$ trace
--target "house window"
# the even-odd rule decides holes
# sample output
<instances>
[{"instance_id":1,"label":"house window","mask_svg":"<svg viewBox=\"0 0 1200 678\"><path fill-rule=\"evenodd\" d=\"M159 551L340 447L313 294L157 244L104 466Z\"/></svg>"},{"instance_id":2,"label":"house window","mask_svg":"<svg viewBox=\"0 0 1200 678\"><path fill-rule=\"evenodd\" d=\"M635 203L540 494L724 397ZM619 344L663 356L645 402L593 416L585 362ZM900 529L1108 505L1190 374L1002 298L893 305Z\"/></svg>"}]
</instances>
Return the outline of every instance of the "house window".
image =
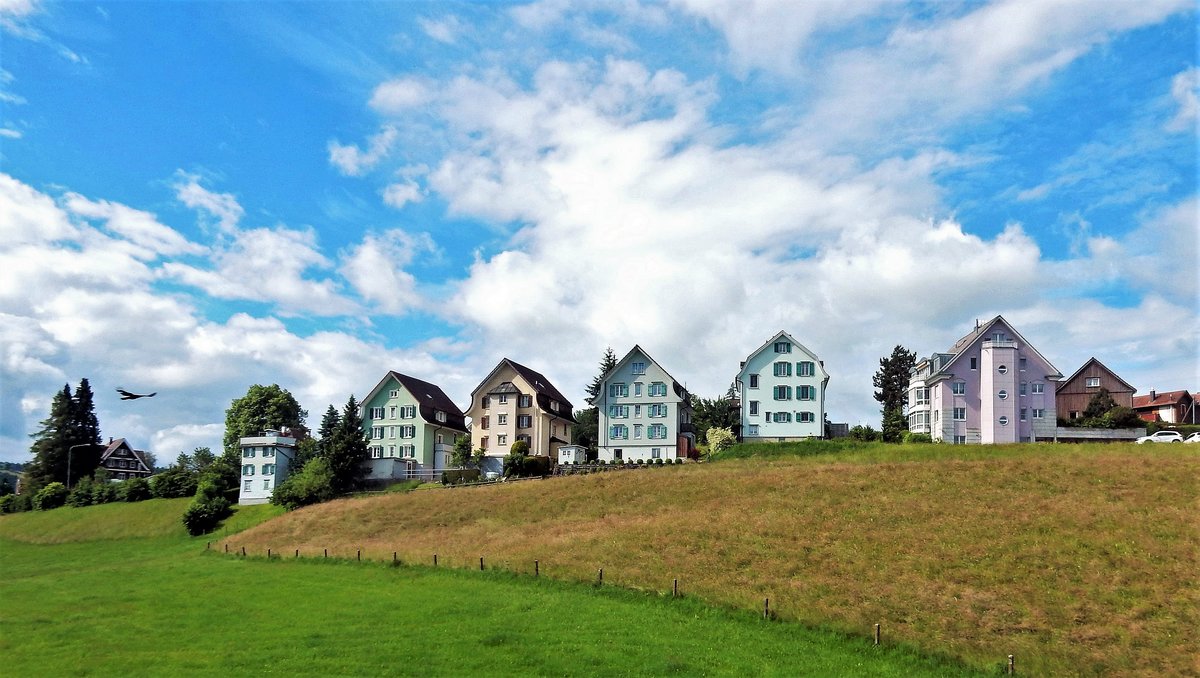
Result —
<instances>
[{"instance_id":1,"label":"house window","mask_svg":"<svg viewBox=\"0 0 1200 678\"><path fill-rule=\"evenodd\" d=\"M750 374L749 377L749 388L759 388L759 374Z\"/></svg>"},{"instance_id":2,"label":"house window","mask_svg":"<svg viewBox=\"0 0 1200 678\"><path fill-rule=\"evenodd\" d=\"M1090 377L1086 379L1086 387L1090 388L1099 387L1100 385L1100 377Z\"/></svg>"},{"instance_id":3,"label":"house window","mask_svg":"<svg viewBox=\"0 0 1200 678\"><path fill-rule=\"evenodd\" d=\"M976 357L972 357L971 359L970 357L970 369L972 370L976 370L977 368L977 359Z\"/></svg>"},{"instance_id":4,"label":"house window","mask_svg":"<svg viewBox=\"0 0 1200 678\"><path fill-rule=\"evenodd\" d=\"M652 459L658 459L662 457L661 448L656 447L652 449Z\"/></svg>"},{"instance_id":5,"label":"house window","mask_svg":"<svg viewBox=\"0 0 1200 678\"><path fill-rule=\"evenodd\" d=\"M398 448L394 445L388 445L388 452L387 456L390 458L394 458L398 455L396 453Z\"/></svg>"},{"instance_id":6,"label":"house window","mask_svg":"<svg viewBox=\"0 0 1200 678\"><path fill-rule=\"evenodd\" d=\"M642 414L642 405L634 405L634 418L641 418Z\"/></svg>"},{"instance_id":7,"label":"house window","mask_svg":"<svg viewBox=\"0 0 1200 678\"><path fill-rule=\"evenodd\" d=\"M405 445L401 447L401 455L406 458L415 458L416 454L415 445Z\"/></svg>"},{"instance_id":8,"label":"house window","mask_svg":"<svg viewBox=\"0 0 1200 678\"><path fill-rule=\"evenodd\" d=\"M792 364L789 362L776 362L773 366L773 375L776 377L788 377L792 376Z\"/></svg>"},{"instance_id":9,"label":"house window","mask_svg":"<svg viewBox=\"0 0 1200 678\"><path fill-rule=\"evenodd\" d=\"M759 401L749 401L749 415L757 415L759 407Z\"/></svg>"},{"instance_id":10,"label":"house window","mask_svg":"<svg viewBox=\"0 0 1200 678\"><path fill-rule=\"evenodd\" d=\"M646 362L631 362L631 368L632 374L636 375L640 375L645 374L646 370Z\"/></svg>"},{"instance_id":11,"label":"house window","mask_svg":"<svg viewBox=\"0 0 1200 678\"><path fill-rule=\"evenodd\" d=\"M618 448L613 451L614 460L622 460L623 456L623 450L620 448Z\"/></svg>"},{"instance_id":12,"label":"house window","mask_svg":"<svg viewBox=\"0 0 1200 678\"><path fill-rule=\"evenodd\" d=\"M498 445L503 446L507 444L507 434L498 434L497 439Z\"/></svg>"},{"instance_id":13,"label":"house window","mask_svg":"<svg viewBox=\"0 0 1200 678\"><path fill-rule=\"evenodd\" d=\"M254 475L255 469L254 465L248 464L243 466L242 475Z\"/></svg>"},{"instance_id":14,"label":"house window","mask_svg":"<svg viewBox=\"0 0 1200 678\"><path fill-rule=\"evenodd\" d=\"M248 447L243 449L243 458L254 458L256 454L256 447Z\"/></svg>"},{"instance_id":15,"label":"house window","mask_svg":"<svg viewBox=\"0 0 1200 678\"><path fill-rule=\"evenodd\" d=\"M1034 382L1032 385L1032 394L1040 394L1044 393L1044 383L1038 382Z\"/></svg>"},{"instance_id":16,"label":"house window","mask_svg":"<svg viewBox=\"0 0 1200 678\"><path fill-rule=\"evenodd\" d=\"M792 397L792 387L785 385L776 385L773 390L775 400L790 400Z\"/></svg>"},{"instance_id":17,"label":"house window","mask_svg":"<svg viewBox=\"0 0 1200 678\"><path fill-rule=\"evenodd\" d=\"M489 448L489 436L482 436L480 443L480 448L486 450Z\"/></svg>"},{"instance_id":18,"label":"house window","mask_svg":"<svg viewBox=\"0 0 1200 678\"><path fill-rule=\"evenodd\" d=\"M1001 416L998 421L998 423L1002 426L1006 426L1009 422L1009 418L1006 416Z\"/></svg>"},{"instance_id":19,"label":"house window","mask_svg":"<svg viewBox=\"0 0 1200 678\"><path fill-rule=\"evenodd\" d=\"M559 404L557 401L551 400L550 403L550 409L554 412L558 412L559 410Z\"/></svg>"},{"instance_id":20,"label":"house window","mask_svg":"<svg viewBox=\"0 0 1200 678\"><path fill-rule=\"evenodd\" d=\"M772 421L775 423L791 423L791 412L774 412Z\"/></svg>"},{"instance_id":21,"label":"house window","mask_svg":"<svg viewBox=\"0 0 1200 678\"><path fill-rule=\"evenodd\" d=\"M622 405L610 405L608 409L608 416L611 418L628 418L629 412L629 407Z\"/></svg>"},{"instance_id":22,"label":"house window","mask_svg":"<svg viewBox=\"0 0 1200 678\"><path fill-rule=\"evenodd\" d=\"M508 396L506 394L503 394L499 395L498 400L499 404L507 404L508 400Z\"/></svg>"},{"instance_id":23,"label":"house window","mask_svg":"<svg viewBox=\"0 0 1200 678\"><path fill-rule=\"evenodd\" d=\"M243 491L246 492L250 492L252 489L251 482L253 481L249 480L244 480ZM118 475L123 476L123 473Z\"/></svg>"},{"instance_id":24,"label":"house window","mask_svg":"<svg viewBox=\"0 0 1200 678\"><path fill-rule=\"evenodd\" d=\"M399 390L397 389L393 389L389 391L389 398L395 398L399 396Z\"/></svg>"},{"instance_id":25,"label":"house window","mask_svg":"<svg viewBox=\"0 0 1200 678\"><path fill-rule=\"evenodd\" d=\"M275 447L264 447L262 451L262 456L265 458L273 458L275 455Z\"/></svg>"},{"instance_id":26,"label":"house window","mask_svg":"<svg viewBox=\"0 0 1200 678\"><path fill-rule=\"evenodd\" d=\"M264 479L263 481L263 485L262 489L265 490L270 490L271 480L269 479Z\"/></svg>"},{"instance_id":27,"label":"house window","mask_svg":"<svg viewBox=\"0 0 1200 678\"><path fill-rule=\"evenodd\" d=\"M615 383L609 385L609 396L614 398L619 397L628 397L628 386L623 383Z\"/></svg>"},{"instance_id":28,"label":"house window","mask_svg":"<svg viewBox=\"0 0 1200 678\"><path fill-rule=\"evenodd\" d=\"M481 404L482 408L487 409L490 407L490 397L484 396L481 400Z\"/></svg>"},{"instance_id":29,"label":"house window","mask_svg":"<svg viewBox=\"0 0 1200 678\"><path fill-rule=\"evenodd\" d=\"M1008 398L1008 393L1006 389L1002 389L998 391L997 396L1000 400L1004 400Z\"/></svg>"},{"instance_id":30,"label":"house window","mask_svg":"<svg viewBox=\"0 0 1200 678\"><path fill-rule=\"evenodd\" d=\"M1002 364L998 366L997 370L999 374L1006 374L1008 370L1007 366L1003 364Z\"/></svg>"},{"instance_id":31,"label":"house window","mask_svg":"<svg viewBox=\"0 0 1200 678\"><path fill-rule=\"evenodd\" d=\"M797 413L798 417L798 421L805 423L810 423L815 421L815 416L813 412L806 411L802 411Z\"/></svg>"},{"instance_id":32,"label":"house window","mask_svg":"<svg viewBox=\"0 0 1200 678\"><path fill-rule=\"evenodd\" d=\"M371 427L371 439L382 439L384 436L384 430L382 426L378 427Z\"/></svg>"},{"instance_id":33,"label":"house window","mask_svg":"<svg viewBox=\"0 0 1200 678\"><path fill-rule=\"evenodd\" d=\"M643 435L643 425L639 424L634 424L634 439L641 439Z\"/></svg>"},{"instance_id":34,"label":"house window","mask_svg":"<svg viewBox=\"0 0 1200 678\"><path fill-rule=\"evenodd\" d=\"M655 397L665 397L667 394L667 388L665 382L652 382L648 388L648 396Z\"/></svg>"},{"instance_id":35,"label":"house window","mask_svg":"<svg viewBox=\"0 0 1200 678\"><path fill-rule=\"evenodd\" d=\"M520 395L518 398L518 407L525 408L532 406L532 396L528 395Z\"/></svg>"},{"instance_id":36,"label":"house window","mask_svg":"<svg viewBox=\"0 0 1200 678\"><path fill-rule=\"evenodd\" d=\"M518 417L517 424L518 428L523 429L532 427L532 415L519 415Z\"/></svg>"},{"instance_id":37,"label":"house window","mask_svg":"<svg viewBox=\"0 0 1200 678\"><path fill-rule=\"evenodd\" d=\"M808 361L797 362L797 375L803 377L815 375L815 363Z\"/></svg>"},{"instance_id":38,"label":"house window","mask_svg":"<svg viewBox=\"0 0 1200 678\"><path fill-rule=\"evenodd\" d=\"M507 414L503 413L497 414L497 423L502 426L507 424Z\"/></svg>"},{"instance_id":39,"label":"house window","mask_svg":"<svg viewBox=\"0 0 1200 678\"><path fill-rule=\"evenodd\" d=\"M1019 396L1027 396L1027 382L1021 382L1019 386Z\"/></svg>"},{"instance_id":40,"label":"house window","mask_svg":"<svg viewBox=\"0 0 1200 678\"><path fill-rule=\"evenodd\" d=\"M370 410L370 419L384 419L384 407L371 407Z\"/></svg>"},{"instance_id":41,"label":"house window","mask_svg":"<svg viewBox=\"0 0 1200 678\"><path fill-rule=\"evenodd\" d=\"M610 425L610 438L615 439L628 439L628 428L624 425L618 424Z\"/></svg>"},{"instance_id":42,"label":"house window","mask_svg":"<svg viewBox=\"0 0 1200 678\"><path fill-rule=\"evenodd\" d=\"M1027 408L1020 408L1019 413L1019 417L1021 421L1026 421L1027 419Z\"/></svg>"},{"instance_id":43,"label":"house window","mask_svg":"<svg viewBox=\"0 0 1200 678\"><path fill-rule=\"evenodd\" d=\"M401 417L404 419L411 419L416 418L417 413L417 409L415 405L410 405L402 408L401 413Z\"/></svg>"},{"instance_id":44,"label":"house window","mask_svg":"<svg viewBox=\"0 0 1200 678\"><path fill-rule=\"evenodd\" d=\"M1025 371L1027 366L1027 359L1024 357L1019 357L1019 371Z\"/></svg>"},{"instance_id":45,"label":"house window","mask_svg":"<svg viewBox=\"0 0 1200 678\"><path fill-rule=\"evenodd\" d=\"M643 382L634 382L634 396L636 397L642 395L643 386Z\"/></svg>"},{"instance_id":46,"label":"house window","mask_svg":"<svg viewBox=\"0 0 1200 678\"><path fill-rule=\"evenodd\" d=\"M648 427L648 437L651 439L665 439L667 436L667 427L662 424L653 424Z\"/></svg>"},{"instance_id":47,"label":"house window","mask_svg":"<svg viewBox=\"0 0 1200 678\"><path fill-rule=\"evenodd\" d=\"M815 387L807 385L803 385L798 387L797 388L797 399L802 400L815 400Z\"/></svg>"},{"instance_id":48,"label":"house window","mask_svg":"<svg viewBox=\"0 0 1200 678\"><path fill-rule=\"evenodd\" d=\"M782 341L774 343L774 352L778 354L790 353L792 348L790 342Z\"/></svg>"},{"instance_id":49,"label":"house window","mask_svg":"<svg viewBox=\"0 0 1200 678\"><path fill-rule=\"evenodd\" d=\"M388 438L394 439L396 436L396 426L388 426Z\"/></svg>"},{"instance_id":50,"label":"house window","mask_svg":"<svg viewBox=\"0 0 1200 678\"><path fill-rule=\"evenodd\" d=\"M383 455L383 446L371 446L370 448L371 458L381 458Z\"/></svg>"},{"instance_id":51,"label":"house window","mask_svg":"<svg viewBox=\"0 0 1200 678\"><path fill-rule=\"evenodd\" d=\"M262 468L262 475L273 475L276 470L276 464L264 464Z\"/></svg>"},{"instance_id":52,"label":"house window","mask_svg":"<svg viewBox=\"0 0 1200 678\"><path fill-rule=\"evenodd\" d=\"M1045 409L1040 408L1033 408L1032 415L1033 419L1040 419L1044 418Z\"/></svg>"},{"instance_id":53,"label":"house window","mask_svg":"<svg viewBox=\"0 0 1200 678\"><path fill-rule=\"evenodd\" d=\"M966 408L955 407L953 410L953 419L956 421L966 421Z\"/></svg>"},{"instance_id":54,"label":"house window","mask_svg":"<svg viewBox=\"0 0 1200 678\"><path fill-rule=\"evenodd\" d=\"M953 444L960 445L966 444L966 435L953 435Z\"/></svg>"},{"instance_id":55,"label":"house window","mask_svg":"<svg viewBox=\"0 0 1200 678\"><path fill-rule=\"evenodd\" d=\"M532 445L532 440L530 436L525 434L518 434L515 439L519 442L524 442L528 445Z\"/></svg>"},{"instance_id":56,"label":"house window","mask_svg":"<svg viewBox=\"0 0 1200 678\"><path fill-rule=\"evenodd\" d=\"M445 423L447 419L446 413L438 410L435 414L435 420L442 423Z\"/></svg>"},{"instance_id":57,"label":"house window","mask_svg":"<svg viewBox=\"0 0 1200 678\"><path fill-rule=\"evenodd\" d=\"M651 404L648 409L648 416L654 418L666 417L668 413L668 406L665 404Z\"/></svg>"},{"instance_id":58,"label":"house window","mask_svg":"<svg viewBox=\"0 0 1200 678\"><path fill-rule=\"evenodd\" d=\"M415 426L412 425L400 426L400 437L406 439L415 438Z\"/></svg>"},{"instance_id":59,"label":"house window","mask_svg":"<svg viewBox=\"0 0 1200 678\"><path fill-rule=\"evenodd\" d=\"M484 415L486 416L481 417L480 424L481 429L485 430L489 429L490 425L490 416Z\"/></svg>"},{"instance_id":60,"label":"house window","mask_svg":"<svg viewBox=\"0 0 1200 678\"><path fill-rule=\"evenodd\" d=\"M751 425L748 427L748 431L747 435L752 436L757 436L759 433L759 425Z\"/></svg>"},{"instance_id":61,"label":"house window","mask_svg":"<svg viewBox=\"0 0 1200 678\"><path fill-rule=\"evenodd\" d=\"M952 390L952 394L957 395L965 395L966 389L966 385L965 381L956 381L951 383Z\"/></svg>"},{"instance_id":62,"label":"house window","mask_svg":"<svg viewBox=\"0 0 1200 678\"><path fill-rule=\"evenodd\" d=\"M1001 332L995 332L992 337L993 341L998 342L1002 342L1004 339L1004 334Z\"/></svg>"}]
</instances>

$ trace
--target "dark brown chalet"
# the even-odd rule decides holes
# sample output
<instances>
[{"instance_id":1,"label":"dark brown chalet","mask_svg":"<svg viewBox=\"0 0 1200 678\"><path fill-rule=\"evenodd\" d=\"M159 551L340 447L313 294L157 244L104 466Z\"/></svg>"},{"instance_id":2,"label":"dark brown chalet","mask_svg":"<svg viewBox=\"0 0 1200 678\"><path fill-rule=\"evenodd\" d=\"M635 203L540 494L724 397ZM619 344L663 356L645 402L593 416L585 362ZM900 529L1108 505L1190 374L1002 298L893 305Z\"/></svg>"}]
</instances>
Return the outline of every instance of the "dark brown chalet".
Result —
<instances>
[{"instance_id":1,"label":"dark brown chalet","mask_svg":"<svg viewBox=\"0 0 1200 678\"><path fill-rule=\"evenodd\" d=\"M1133 393L1137 390L1113 372L1093 356L1067 379L1057 385L1055 398L1057 413L1064 419L1080 419L1092 397L1102 389L1106 389L1118 406L1132 408Z\"/></svg>"},{"instance_id":2,"label":"dark brown chalet","mask_svg":"<svg viewBox=\"0 0 1200 678\"><path fill-rule=\"evenodd\" d=\"M101 457L100 467L106 469L111 480L124 480L138 477L147 478L154 472L146 462L143 452L133 449L124 437L115 440L111 438Z\"/></svg>"}]
</instances>

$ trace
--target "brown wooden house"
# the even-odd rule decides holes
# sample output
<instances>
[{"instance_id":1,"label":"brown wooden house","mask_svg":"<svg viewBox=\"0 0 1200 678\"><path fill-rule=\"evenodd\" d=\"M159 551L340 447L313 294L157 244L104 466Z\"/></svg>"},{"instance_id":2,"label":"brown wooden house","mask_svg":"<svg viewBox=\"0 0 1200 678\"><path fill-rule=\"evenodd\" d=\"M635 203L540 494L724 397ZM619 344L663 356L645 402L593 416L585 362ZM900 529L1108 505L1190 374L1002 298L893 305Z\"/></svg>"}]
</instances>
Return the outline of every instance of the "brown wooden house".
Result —
<instances>
[{"instance_id":1,"label":"brown wooden house","mask_svg":"<svg viewBox=\"0 0 1200 678\"><path fill-rule=\"evenodd\" d=\"M110 438L109 442L101 456L100 467L108 470L110 480L124 480L138 477L147 478L153 473L153 469L148 465L142 452L132 448L124 437L114 440Z\"/></svg>"},{"instance_id":2,"label":"brown wooden house","mask_svg":"<svg viewBox=\"0 0 1200 678\"><path fill-rule=\"evenodd\" d=\"M1193 394L1186 390L1180 390L1165 392L1161 392L1151 389L1148 395L1136 396L1133 400L1133 407L1139 417L1148 422L1183 423L1200 423L1200 419L1197 415Z\"/></svg>"},{"instance_id":3,"label":"brown wooden house","mask_svg":"<svg viewBox=\"0 0 1200 678\"><path fill-rule=\"evenodd\" d=\"M1133 408L1133 395L1136 389L1110 370L1096 358L1092 357L1067 379L1059 383L1056 388L1055 402L1058 416L1064 419L1080 419L1092 397L1102 389L1106 389L1118 406Z\"/></svg>"}]
</instances>

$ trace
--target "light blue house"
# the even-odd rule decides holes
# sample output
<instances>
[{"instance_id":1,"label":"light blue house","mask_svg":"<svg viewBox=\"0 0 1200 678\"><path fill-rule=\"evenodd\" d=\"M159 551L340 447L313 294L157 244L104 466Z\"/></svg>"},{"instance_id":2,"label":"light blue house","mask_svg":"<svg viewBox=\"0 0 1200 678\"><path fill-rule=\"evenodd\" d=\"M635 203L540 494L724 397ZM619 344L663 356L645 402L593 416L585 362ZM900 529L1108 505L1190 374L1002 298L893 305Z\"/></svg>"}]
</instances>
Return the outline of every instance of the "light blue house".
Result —
<instances>
[{"instance_id":1,"label":"light blue house","mask_svg":"<svg viewBox=\"0 0 1200 678\"><path fill-rule=\"evenodd\" d=\"M635 346L604 376L601 391L594 403L598 410L598 459L608 462L619 460L670 460L692 456L695 450L695 430L692 424L692 410L687 390L668 373L639 346Z\"/></svg>"},{"instance_id":2,"label":"light blue house","mask_svg":"<svg viewBox=\"0 0 1200 678\"><path fill-rule=\"evenodd\" d=\"M782 441L824 437L826 390L829 376L818 356L785 331L780 331L742 361L736 381L741 401L741 434L744 441Z\"/></svg>"}]
</instances>

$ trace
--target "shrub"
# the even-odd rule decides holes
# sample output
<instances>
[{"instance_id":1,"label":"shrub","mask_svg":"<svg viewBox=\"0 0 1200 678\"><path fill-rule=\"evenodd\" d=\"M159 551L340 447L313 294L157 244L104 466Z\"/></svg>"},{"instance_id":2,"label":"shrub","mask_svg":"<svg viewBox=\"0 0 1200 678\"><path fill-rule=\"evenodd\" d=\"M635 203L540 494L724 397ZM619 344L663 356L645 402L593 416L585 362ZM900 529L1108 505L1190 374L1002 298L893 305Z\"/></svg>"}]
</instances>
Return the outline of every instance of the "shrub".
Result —
<instances>
[{"instance_id":1,"label":"shrub","mask_svg":"<svg viewBox=\"0 0 1200 678\"><path fill-rule=\"evenodd\" d=\"M655 460L655 464L660 466L664 464L664 460L661 458L659 458Z\"/></svg>"},{"instance_id":2,"label":"shrub","mask_svg":"<svg viewBox=\"0 0 1200 678\"><path fill-rule=\"evenodd\" d=\"M116 484L105 481L101 481L94 484L93 489L92 503L97 505L117 501L119 492Z\"/></svg>"},{"instance_id":3,"label":"shrub","mask_svg":"<svg viewBox=\"0 0 1200 678\"><path fill-rule=\"evenodd\" d=\"M736 438L729 428L723 428L711 427L706 433L706 441L708 445L710 456L717 454L732 446L736 442Z\"/></svg>"},{"instance_id":4,"label":"shrub","mask_svg":"<svg viewBox=\"0 0 1200 678\"><path fill-rule=\"evenodd\" d=\"M93 502L93 483L90 477L84 477L78 481L75 487L71 490L65 504L74 507L83 507L90 506Z\"/></svg>"},{"instance_id":5,"label":"shrub","mask_svg":"<svg viewBox=\"0 0 1200 678\"><path fill-rule=\"evenodd\" d=\"M33 498L33 508L36 510L49 510L63 506L68 498L69 492L63 483L56 482L52 482L40 490Z\"/></svg>"},{"instance_id":6,"label":"shrub","mask_svg":"<svg viewBox=\"0 0 1200 678\"><path fill-rule=\"evenodd\" d=\"M152 477L149 482L154 496L160 498L176 498L192 496L196 493L197 485L196 474L185 469L174 467Z\"/></svg>"},{"instance_id":7,"label":"shrub","mask_svg":"<svg viewBox=\"0 0 1200 678\"><path fill-rule=\"evenodd\" d=\"M8 494L6 495L0 496L0 514L6 514L15 512L15 499L17 495Z\"/></svg>"},{"instance_id":8,"label":"shrub","mask_svg":"<svg viewBox=\"0 0 1200 678\"><path fill-rule=\"evenodd\" d=\"M849 430L849 437L854 440L864 441L868 442L878 440L880 437L879 433L869 425L856 425Z\"/></svg>"},{"instance_id":9,"label":"shrub","mask_svg":"<svg viewBox=\"0 0 1200 678\"><path fill-rule=\"evenodd\" d=\"M528 456L530 448L528 443L523 440L517 440L510 448L510 454L516 454Z\"/></svg>"},{"instance_id":10,"label":"shrub","mask_svg":"<svg viewBox=\"0 0 1200 678\"><path fill-rule=\"evenodd\" d=\"M198 494L196 499L183 514L182 521L190 535L197 536L212 531L230 512L230 502L222 496L216 496L203 501Z\"/></svg>"},{"instance_id":11,"label":"shrub","mask_svg":"<svg viewBox=\"0 0 1200 678\"><path fill-rule=\"evenodd\" d=\"M271 503L283 507L287 510L294 510L303 506L319 503L332 499L335 495L333 488L333 473L328 461L320 456L309 461L298 473L289 476L275 488L270 499Z\"/></svg>"},{"instance_id":12,"label":"shrub","mask_svg":"<svg viewBox=\"0 0 1200 678\"><path fill-rule=\"evenodd\" d=\"M152 494L149 483L145 478L136 477L121 483L120 493L125 502L139 502L152 498Z\"/></svg>"},{"instance_id":13,"label":"shrub","mask_svg":"<svg viewBox=\"0 0 1200 678\"><path fill-rule=\"evenodd\" d=\"M920 433L906 433L904 442L909 444L932 443L932 438L930 434Z\"/></svg>"},{"instance_id":14,"label":"shrub","mask_svg":"<svg viewBox=\"0 0 1200 678\"><path fill-rule=\"evenodd\" d=\"M456 485L471 482L478 482L481 478L481 471L478 469L458 469L454 470L444 470L442 476L442 485Z\"/></svg>"}]
</instances>

